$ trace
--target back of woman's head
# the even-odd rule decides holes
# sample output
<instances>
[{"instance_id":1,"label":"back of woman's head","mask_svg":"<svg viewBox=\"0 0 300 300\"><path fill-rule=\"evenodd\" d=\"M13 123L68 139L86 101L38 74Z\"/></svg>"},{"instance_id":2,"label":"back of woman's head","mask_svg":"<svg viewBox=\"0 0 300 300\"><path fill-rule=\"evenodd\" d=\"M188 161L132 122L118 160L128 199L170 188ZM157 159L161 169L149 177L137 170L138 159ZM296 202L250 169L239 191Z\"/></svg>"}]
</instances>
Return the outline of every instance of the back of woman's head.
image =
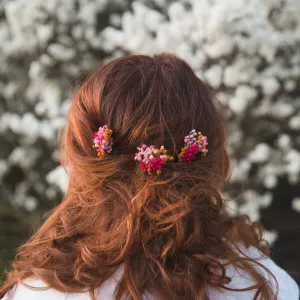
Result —
<instances>
[{"instance_id":1,"label":"back of woman's head","mask_svg":"<svg viewBox=\"0 0 300 300\"><path fill-rule=\"evenodd\" d=\"M260 228L245 217L232 219L224 211L220 191L228 179L229 169L229 159L226 147L226 132L221 108L208 89L185 62L174 55L161 54L153 56L134 55L114 60L93 73L76 94L69 113L67 126L62 141L62 162L69 174L69 187L65 199L34 237L20 249L7 282L1 292L5 291L19 280L32 276L39 277L55 289L72 292L86 290L94 291L121 266L122 274L116 292L117 300L126 295L132 299L141 299L146 292L153 295L158 299L208 299L207 290L209 286L221 288L229 282L225 266L228 262L250 273L257 283L253 288L265 299L270 299L271 291L263 277L253 267L254 261L250 258L241 258L233 246L241 242L263 250ZM191 163L176 161L164 165L161 176L145 175L134 160L136 149L143 144L165 147L172 156L177 157L184 143L184 138L194 128L208 137L208 155L199 157ZM112 152L103 159L99 158L93 146L93 133L106 123L113 132Z\"/></svg>"},{"instance_id":2,"label":"back of woman's head","mask_svg":"<svg viewBox=\"0 0 300 300\"><path fill-rule=\"evenodd\" d=\"M167 179L176 175L183 181L194 176L206 181L214 187L223 185L227 178L229 163L225 146L226 138L222 113L207 87L198 79L190 67L182 60L173 55L162 54L152 57L139 55L126 57L114 60L95 72L85 83L75 98L69 116L69 121L65 140L64 157L72 169L77 170L74 176L89 187L96 188L89 176L81 178L77 172L97 172L96 185L103 179L113 180L112 176L116 175L119 182L125 183L125 179L144 183L145 177L140 175L133 159L137 146L144 144L159 146L164 145L172 155L178 153L183 146L184 137L194 128L198 131L202 131L209 139L209 154L206 158L195 162L191 171L186 169L186 164L172 164L170 170L164 172ZM100 126L106 124L113 130L114 145L112 153L107 160L99 160L95 154L95 150L92 146L93 132Z\"/></svg>"}]
</instances>

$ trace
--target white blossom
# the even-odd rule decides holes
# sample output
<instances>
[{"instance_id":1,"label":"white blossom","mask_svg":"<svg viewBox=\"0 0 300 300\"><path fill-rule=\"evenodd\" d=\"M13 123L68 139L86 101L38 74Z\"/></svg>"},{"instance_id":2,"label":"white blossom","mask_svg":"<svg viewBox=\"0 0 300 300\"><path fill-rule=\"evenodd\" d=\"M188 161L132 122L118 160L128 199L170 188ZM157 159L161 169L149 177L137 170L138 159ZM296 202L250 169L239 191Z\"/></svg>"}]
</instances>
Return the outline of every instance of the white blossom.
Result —
<instances>
[{"instance_id":1,"label":"white blossom","mask_svg":"<svg viewBox=\"0 0 300 300\"><path fill-rule=\"evenodd\" d=\"M60 190L64 192L67 190L68 184L68 177L63 167L60 166L58 167L47 174L46 179L49 183L56 186L60 188Z\"/></svg>"},{"instance_id":2,"label":"white blossom","mask_svg":"<svg viewBox=\"0 0 300 300\"><path fill-rule=\"evenodd\" d=\"M1 183L3 176L6 172L8 170L8 166L6 161L3 159L1 159L0 162L0 183Z\"/></svg>"},{"instance_id":3,"label":"white blossom","mask_svg":"<svg viewBox=\"0 0 300 300\"><path fill-rule=\"evenodd\" d=\"M231 177L231 180L242 182L248 178L248 172L250 171L251 167L251 162L247 159L243 159L238 162L237 160L234 160L232 164L233 166Z\"/></svg>"},{"instance_id":4,"label":"white blossom","mask_svg":"<svg viewBox=\"0 0 300 300\"><path fill-rule=\"evenodd\" d=\"M296 183L299 181L300 167L300 154L297 150L293 149L292 149L287 152L286 153L284 158L285 164L285 170L291 183L295 184Z\"/></svg>"},{"instance_id":5,"label":"white blossom","mask_svg":"<svg viewBox=\"0 0 300 300\"><path fill-rule=\"evenodd\" d=\"M292 207L294 211L295 209L295 211L300 213L300 197L295 197L292 201Z\"/></svg>"},{"instance_id":6,"label":"white blossom","mask_svg":"<svg viewBox=\"0 0 300 300\"><path fill-rule=\"evenodd\" d=\"M208 69L204 74L204 77L208 83L209 84L214 88L218 88L222 82L222 69L220 65L214 65Z\"/></svg>"},{"instance_id":7,"label":"white blossom","mask_svg":"<svg viewBox=\"0 0 300 300\"><path fill-rule=\"evenodd\" d=\"M253 221L258 221L260 217L259 208L262 207L266 207L270 205L272 201L272 195L269 193L263 194L265 195L260 195L255 192L251 190L247 190L243 192L244 203L240 205L239 210L240 214L248 214Z\"/></svg>"},{"instance_id":8,"label":"white blossom","mask_svg":"<svg viewBox=\"0 0 300 300\"><path fill-rule=\"evenodd\" d=\"M300 129L300 114L298 115L297 115L291 118L289 124L289 125L292 129L296 130Z\"/></svg>"},{"instance_id":9,"label":"white blossom","mask_svg":"<svg viewBox=\"0 0 300 300\"><path fill-rule=\"evenodd\" d=\"M278 81L274 78L266 78L261 81L262 87L264 94L269 96L274 94L278 91L280 87Z\"/></svg>"},{"instance_id":10,"label":"white blossom","mask_svg":"<svg viewBox=\"0 0 300 300\"><path fill-rule=\"evenodd\" d=\"M274 244L278 237L278 232L277 232L274 230L266 230L265 229L263 238L266 239L271 246Z\"/></svg>"},{"instance_id":11,"label":"white blossom","mask_svg":"<svg viewBox=\"0 0 300 300\"><path fill-rule=\"evenodd\" d=\"M273 106L271 111L270 109L270 114L278 119L285 119L290 116L294 113L294 109L293 105L285 100L278 100Z\"/></svg>"},{"instance_id":12,"label":"white blossom","mask_svg":"<svg viewBox=\"0 0 300 300\"><path fill-rule=\"evenodd\" d=\"M24 205L25 209L30 212L34 211L36 209L37 205L38 204L37 199L32 196L26 196L26 201L25 199Z\"/></svg>"},{"instance_id":13,"label":"white blossom","mask_svg":"<svg viewBox=\"0 0 300 300\"><path fill-rule=\"evenodd\" d=\"M48 47L48 53L53 57L58 60L65 61L70 60L75 57L75 53L76 54L74 49L67 48L60 44L50 44Z\"/></svg>"},{"instance_id":14,"label":"white blossom","mask_svg":"<svg viewBox=\"0 0 300 300\"><path fill-rule=\"evenodd\" d=\"M275 174L267 174L265 178L264 179L264 184L266 188L271 189L275 187L276 187L276 186L278 182L277 177L276 178Z\"/></svg>"},{"instance_id":15,"label":"white blossom","mask_svg":"<svg viewBox=\"0 0 300 300\"><path fill-rule=\"evenodd\" d=\"M291 146L292 141L291 140L290 136L286 134L281 134L278 138L278 146L284 151L290 148Z\"/></svg>"},{"instance_id":16,"label":"white blossom","mask_svg":"<svg viewBox=\"0 0 300 300\"><path fill-rule=\"evenodd\" d=\"M270 156L270 148L267 144L263 143L257 145L256 146L253 151L250 152L248 156L250 161L256 163L260 163L268 161L268 160Z\"/></svg>"}]
</instances>

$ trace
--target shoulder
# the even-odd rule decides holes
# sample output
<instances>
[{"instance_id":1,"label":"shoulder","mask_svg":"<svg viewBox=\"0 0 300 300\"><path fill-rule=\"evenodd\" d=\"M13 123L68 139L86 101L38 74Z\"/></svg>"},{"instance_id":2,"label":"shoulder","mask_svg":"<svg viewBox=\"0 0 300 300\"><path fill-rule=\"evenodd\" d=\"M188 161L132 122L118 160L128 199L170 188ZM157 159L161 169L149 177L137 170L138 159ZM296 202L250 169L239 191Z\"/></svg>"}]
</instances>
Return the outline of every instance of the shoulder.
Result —
<instances>
[{"instance_id":1,"label":"shoulder","mask_svg":"<svg viewBox=\"0 0 300 300\"><path fill-rule=\"evenodd\" d=\"M256 269L270 282L271 287L276 291L276 282L274 278L275 277L277 281L278 285L278 300L283 300L287 299L292 300L299 300L299 288L296 282L292 279L290 275L276 264L273 260L268 257L264 256L260 251L253 247L246 248L242 246L238 248L248 256L254 259L262 265L261 267L257 265ZM231 278L231 282L227 286L234 289L236 288L241 289L246 288L255 284L254 280L244 271L228 266L227 271L228 276ZM232 300L238 299L240 300L253 299L255 295L255 291L236 292L227 290L226 291L222 290L219 291L215 290L210 290L209 295L211 300L221 299ZM274 276L274 277L269 274L263 267L266 267Z\"/></svg>"},{"instance_id":2,"label":"shoulder","mask_svg":"<svg viewBox=\"0 0 300 300\"><path fill-rule=\"evenodd\" d=\"M46 283L41 280L36 278L31 278L33 279L28 279L12 288L6 295L2 300L55 300L90 300L91 298L89 292L75 293L64 293L48 287ZM114 294L116 286L121 277L123 270L121 266L113 275L112 277L103 282L100 288L95 290L95 295L97 299L114 299Z\"/></svg>"},{"instance_id":3,"label":"shoulder","mask_svg":"<svg viewBox=\"0 0 300 300\"><path fill-rule=\"evenodd\" d=\"M2 300L75 300L90 300L90 297L88 293L63 293L53 289L47 288L47 285L42 281L38 279L25 280L24 284L19 284L8 293ZM267 268L275 277L278 283L279 294L278 295L278 300L283 300L287 299L292 300L299 300L299 288L295 281L282 269L278 266L269 258L262 255L257 249L251 247L247 249L243 248L242 251L259 262L261 264ZM209 289L209 299L214 300L244 300L253 299L255 295L254 291L237 292L226 290L219 290ZM255 283L250 276L241 270L228 266L227 271L228 276L232 279L227 288L236 288L240 289L249 287ZM114 291L121 272L117 272L118 274L105 282L104 282L99 291L95 292L97 299L114 299ZM276 284L273 277L261 267L258 267L259 271L268 279L275 290ZM34 290L29 287L40 288L39 290Z\"/></svg>"},{"instance_id":4,"label":"shoulder","mask_svg":"<svg viewBox=\"0 0 300 300\"><path fill-rule=\"evenodd\" d=\"M38 279L29 279L22 283L19 284L10 290L2 300L42 300L40 299L47 300L67 300L65 299L72 300L89 300L89 296L85 293L79 294L73 294L63 293L53 289L47 287L47 285L42 281Z\"/></svg>"},{"instance_id":5,"label":"shoulder","mask_svg":"<svg viewBox=\"0 0 300 300\"><path fill-rule=\"evenodd\" d=\"M64 300L90 300L91 298L89 292L77 293L64 293L48 287L42 280L38 279L27 279L24 283L20 283L8 292L2 300ZM95 291L96 299L114 299L113 295L115 288L116 283L112 280L108 280L103 283L100 290Z\"/></svg>"}]
</instances>

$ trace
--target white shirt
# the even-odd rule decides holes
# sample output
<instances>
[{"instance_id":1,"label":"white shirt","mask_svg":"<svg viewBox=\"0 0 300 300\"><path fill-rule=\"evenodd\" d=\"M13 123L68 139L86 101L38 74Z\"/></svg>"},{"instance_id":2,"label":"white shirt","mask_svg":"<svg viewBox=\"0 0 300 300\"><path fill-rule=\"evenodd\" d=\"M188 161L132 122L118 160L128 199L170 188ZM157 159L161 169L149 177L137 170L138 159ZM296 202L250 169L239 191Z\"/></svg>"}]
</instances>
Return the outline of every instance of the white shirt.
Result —
<instances>
[{"instance_id":1,"label":"white shirt","mask_svg":"<svg viewBox=\"0 0 300 300\"><path fill-rule=\"evenodd\" d=\"M299 300L299 288L295 281L282 269L278 266L269 258L260 256L260 252L256 249L251 247L247 250L247 254L256 259L270 271L277 279L279 291L278 300ZM63 293L53 289L50 289L39 291L32 290L22 284L18 284L15 288L8 292L6 296L1 300L84 300L90 300L89 292L81 293ZM225 290L217 290L209 289L208 294L210 300L246 300L253 299L256 291L237 292ZM105 281L95 293L98 300L110 300L114 299L114 290L116 285L122 274L122 268L120 268L112 277ZM247 274L241 270L234 269L233 267L227 267L227 274L232 280L227 286L231 288L243 288L248 287L254 284L253 279ZM47 285L42 281L38 279L29 279L24 282L32 287L46 287ZM257 268L271 283L275 291L275 284L274 280L266 271L261 268ZM151 299L145 296L145 299L149 300Z\"/></svg>"}]
</instances>

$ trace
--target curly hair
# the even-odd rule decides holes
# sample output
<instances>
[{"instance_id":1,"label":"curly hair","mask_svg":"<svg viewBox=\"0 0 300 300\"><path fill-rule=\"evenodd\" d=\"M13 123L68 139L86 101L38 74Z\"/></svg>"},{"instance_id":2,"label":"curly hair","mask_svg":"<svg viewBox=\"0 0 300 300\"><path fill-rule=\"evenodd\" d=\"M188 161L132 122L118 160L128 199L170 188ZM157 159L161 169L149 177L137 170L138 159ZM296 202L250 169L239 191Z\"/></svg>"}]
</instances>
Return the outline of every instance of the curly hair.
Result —
<instances>
[{"instance_id":1,"label":"curly hair","mask_svg":"<svg viewBox=\"0 0 300 300\"><path fill-rule=\"evenodd\" d=\"M68 122L61 140L62 162L69 176L69 185L65 198L35 235L19 249L6 282L0 290L0 297L16 284L30 277L39 277L50 287L63 292L76 292L89 291L92 299L96 299L94 291L122 266L123 272L115 291L115 299L142 299L147 292L159 299L183 300L188 299L208 300L208 288L230 289L227 285L231 280L226 271L228 265L242 269L254 278L255 284L239 291L255 290L255 299L276 299L276 293L272 290L268 281L256 268L260 263L234 247L239 244L254 247L268 255L268 246L263 239L261 224L251 222L248 216L231 217L226 211L220 192L228 180L230 171L230 160L227 150L227 130L222 108L211 92L194 73L186 62L172 54L160 54L155 56L135 55L115 59L92 73L75 95L68 117ZM193 128L200 130L209 138L208 155L190 163L176 162L164 165L163 174L159 177L144 175L133 159L137 147L144 143L158 146L164 145L169 153L176 156L182 147L184 137ZM104 159L98 158L93 147L93 132L106 123L114 132L113 152Z\"/></svg>"}]
</instances>

